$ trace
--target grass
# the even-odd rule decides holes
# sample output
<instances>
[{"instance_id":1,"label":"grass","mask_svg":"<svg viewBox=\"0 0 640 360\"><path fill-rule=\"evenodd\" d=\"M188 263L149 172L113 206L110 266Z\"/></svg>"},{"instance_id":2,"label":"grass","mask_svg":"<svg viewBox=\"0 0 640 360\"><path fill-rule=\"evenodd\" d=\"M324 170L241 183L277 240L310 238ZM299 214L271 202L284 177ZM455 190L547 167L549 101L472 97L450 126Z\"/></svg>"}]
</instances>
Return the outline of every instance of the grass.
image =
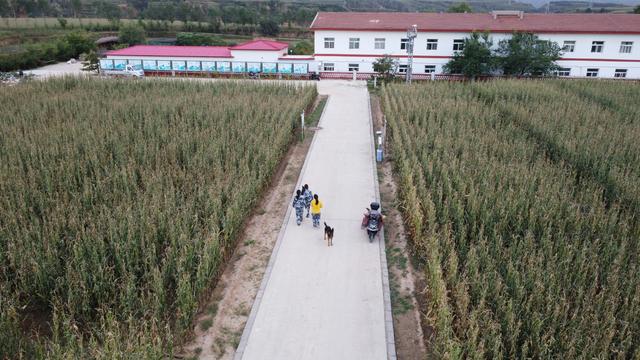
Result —
<instances>
[{"instance_id":1,"label":"grass","mask_svg":"<svg viewBox=\"0 0 640 360\"><path fill-rule=\"evenodd\" d=\"M315 101L316 88L257 83L222 82L218 83L108 80L64 78L0 88L0 108L4 109L0 125L0 328L0 357L51 358L118 357L151 358L166 357L183 334L191 328L199 299L227 258L231 255L244 218L255 205L256 196L266 185L294 136L298 113ZM35 313L42 314L43 322L51 324L49 337L35 337L23 325L24 319Z\"/></svg>"},{"instance_id":2,"label":"grass","mask_svg":"<svg viewBox=\"0 0 640 360\"><path fill-rule=\"evenodd\" d=\"M13 29L35 29L39 28L60 29L69 29L89 26L90 25L109 25L114 23L106 18L65 18L67 24L65 28L63 28L57 18L20 18L6 18L0 19L0 30ZM181 29L185 26L184 22L177 20L170 24L172 29ZM119 22L123 24L138 23L138 19L120 19ZM197 25L196 21L189 24Z\"/></svg>"},{"instance_id":3,"label":"grass","mask_svg":"<svg viewBox=\"0 0 640 360\"><path fill-rule=\"evenodd\" d=\"M200 329L203 331L205 331L209 329L213 324L213 319L209 318L200 322Z\"/></svg>"},{"instance_id":4,"label":"grass","mask_svg":"<svg viewBox=\"0 0 640 360\"><path fill-rule=\"evenodd\" d=\"M211 304L207 307L207 313L213 317L215 317L217 313L218 309L218 304L219 300L217 300L217 301Z\"/></svg>"},{"instance_id":5,"label":"grass","mask_svg":"<svg viewBox=\"0 0 640 360\"><path fill-rule=\"evenodd\" d=\"M394 84L381 88L381 102L387 118L402 211L417 267L424 273L428 291L425 300L428 325L435 330L429 346L434 357L517 358L606 358L614 354L623 358L636 358L640 353L640 309L638 305L640 282L638 200L640 196L640 127L637 122L639 93L635 84L603 81L509 81L464 84L439 82L409 86ZM401 264L391 251L390 263Z\"/></svg>"},{"instance_id":6,"label":"grass","mask_svg":"<svg viewBox=\"0 0 640 360\"><path fill-rule=\"evenodd\" d=\"M237 306L234 311L235 315L239 316L243 316L245 317L249 315L250 311L250 307L243 303Z\"/></svg>"},{"instance_id":7,"label":"grass","mask_svg":"<svg viewBox=\"0 0 640 360\"><path fill-rule=\"evenodd\" d=\"M305 126L309 127L313 127L317 126L319 122L325 106L328 99L328 96L321 96L318 104L312 113L305 117Z\"/></svg>"}]
</instances>

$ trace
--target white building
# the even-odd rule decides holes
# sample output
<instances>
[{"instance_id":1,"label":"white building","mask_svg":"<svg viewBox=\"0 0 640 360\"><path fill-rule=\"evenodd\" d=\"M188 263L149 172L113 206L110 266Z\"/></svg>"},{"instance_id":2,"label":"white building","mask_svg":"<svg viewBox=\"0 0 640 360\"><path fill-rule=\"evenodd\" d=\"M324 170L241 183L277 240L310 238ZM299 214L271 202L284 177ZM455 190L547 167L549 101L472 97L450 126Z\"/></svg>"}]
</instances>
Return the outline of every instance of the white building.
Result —
<instances>
[{"instance_id":1,"label":"white building","mask_svg":"<svg viewBox=\"0 0 640 360\"><path fill-rule=\"evenodd\" d=\"M553 41L564 48L562 57L557 63L561 67L558 76L640 79L640 15L628 14L527 14L516 11L497 11L485 14L428 13L378 13L322 12L317 14L311 26L314 36L315 55L311 56L288 56L288 44L269 40L256 40L230 47L208 46L152 46L140 45L108 52L106 58L99 61L103 70L123 69L128 63L149 73L177 72L211 74L258 72L265 74L304 76L319 72L322 77L351 77L355 71L361 79L373 73L373 61L386 55L398 59L400 74L407 70L406 30L415 24L418 32L414 45L413 73L418 77L429 78L431 73L440 74L455 52L462 49L464 39L475 31L488 31L495 46L514 32L533 32L541 39Z\"/></svg>"},{"instance_id":2,"label":"white building","mask_svg":"<svg viewBox=\"0 0 640 360\"><path fill-rule=\"evenodd\" d=\"M443 65L449 61L456 50L460 50L464 39L475 31L488 31L496 47L500 40L507 38L515 31L536 33L540 39L553 41L559 44L564 50L558 65L562 68L557 75L562 76L618 78L640 79L640 15L628 14L528 14L510 11L499 11L486 14L429 13L373 13L319 12L310 27L314 32L315 60L320 72L325 74L356 71L362 73L373 73L373 61L385 55L398 59L399 72L405 72L407 67L406 30L413 25L417 25L418 34L415 40L413 74L441 73Z\"/></svg>"},{"instance_id":3,"label":"white building","mask_svg":"<svg viewBox=\"0 0 640 360\"><path fill-rule=\"evenodd\" d=\"M288 44L269 40L254 40L249 42L230 47L220 46L165 46L139 45L107 52L106 58L100 60L100 69L105 70L124 70L126 64L131 64L149 74L156 73L173 73L180 72L196 74L212 73L225 74L254 72L268 74L297 75L307 75L309 71L309 62L314 59L310 56L288 56Z\"/></svg>"}]
</instances>

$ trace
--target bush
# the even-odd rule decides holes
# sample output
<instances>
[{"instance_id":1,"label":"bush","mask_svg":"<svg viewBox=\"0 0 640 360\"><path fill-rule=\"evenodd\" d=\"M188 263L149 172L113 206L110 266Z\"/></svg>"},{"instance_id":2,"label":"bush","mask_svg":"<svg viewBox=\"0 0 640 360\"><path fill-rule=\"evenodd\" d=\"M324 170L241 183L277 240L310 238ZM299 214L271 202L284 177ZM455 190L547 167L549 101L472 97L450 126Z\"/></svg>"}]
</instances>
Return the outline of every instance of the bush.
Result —
<instances>
[{"instance_id":1,"label":"bush","mask_svg":"<svg viewBox=\"0 0 640 360\"><path fill-rule=\"evenodd\" d=\"M199 33L177 33L177 39L176 44L184 46L188 45L195 46L225 46L229 45L226 41L221 38L217 36L210 35Z\"/></svg>"},{"instance_id":2,"label":"bush","mask_svg":"<svg viewBox=\"0 0 640 360\"><path fill-rule=\"evenodd\" d=\"M73 32L54 42L50 42L34 44L30 44L25 47L24 51L16 53L4 55L0 55L0 71L10 71L33 68L56 61L65 61L71 58L77 58L80 54L88 52L95 49L95 44L88 34L81 32Z\"/></svg>"},{"instance_id":3,"label":"bush","mask_svg":"<svg viewBox=\"0 0 640 360\"><path fill-rule=\"evenodd\" d=\"M308 41L304 40L303 40L299 42L295 44L295 45L291 50L291 54L296 55L309 55L313 54L313 52L314 48L312 43Z\"/></svg>"},{"instance_id":4,"label":"bush","mask_svg":"<svg viewBox=\"0 0 640 360\"><path fill-rule=\"evenodd\" d=\"M144 43L146 41L146 37L145 30L141 27L137 25L132 24L128 24L120 27L119 34L119 41L122 43L131 45L140 44Z\"/></svg>"},{"instance_id":5,"label":"bush","mask_svg":"<svg viewBox=\"0 0 640 360\"><path fill-rule=\"evenodd\" d=\"M280 28L279 23L273 20L265 20L260 22L260 33L264 35L273 36L277 36L280 32Z\"/></svg>"}]
</instances>

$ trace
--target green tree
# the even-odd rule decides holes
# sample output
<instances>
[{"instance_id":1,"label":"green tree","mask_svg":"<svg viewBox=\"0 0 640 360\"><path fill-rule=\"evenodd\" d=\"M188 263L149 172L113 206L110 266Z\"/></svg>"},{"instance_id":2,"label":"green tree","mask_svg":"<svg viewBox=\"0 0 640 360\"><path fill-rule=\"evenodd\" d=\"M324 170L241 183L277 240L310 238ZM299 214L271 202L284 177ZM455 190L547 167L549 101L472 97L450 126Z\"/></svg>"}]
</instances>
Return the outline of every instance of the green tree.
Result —
<instances>
[{"instance_id":1,"label":"green tree","mask_svg":"<svg viewBox=\"0 0 640 360\"><path fill-rule=\"evenodd\" d=\"M97 72L99 68L99 59L95 51L91 50L87 55L84 62L83 61L83 66L82 70L84 71L93 72Z\"/></svg>"},{"instance_id":2,"label":"green tree","mask_svg":"<svg viewBox=\"0 0 640 360\"><path fill-rule=\"evenodd\" d=\"M461 3L450 6L447 12L452 13L471 13L473 12L469 4L465 2L461 2Z\"/></svg>"},{"instance_id":3,"label":"green tree","mask_svg":"<svg viewBox=\"0 0 640 360\"><path fill-rule=\"evenodd\" d=\"M500 41L497 53L500 67L505 75L528 76L541 76L550 74L554 70L558 68L555 62L560 58L561 48L554 42L540 40L537 35L530 33L515 33L511 38Z\"/></svg>"},{"instance_id":4,"label":"green tree","mask_svg":"<svg viewBox=\"0 0 640 360\"><path fill-rule=\"evenodd\" d=\"M396 69L398 65L397 60L387 55L384 56L384 57L376 59L376 60L373 64L373 69L383 80L388 81L392 80L394 78Z\"/></svg>"},{"instance_id":5,"label":"green tree","mask_svg":"<svg viewBox=\"0 0 640 360\"><path fill-rule=\"evenodd\" d=\"M68 22L67 19L62 18L58 18L57 20L60 25L62 29L65 29L67 25Z\"/></svg>"},{"instance_id":6,"label":"green tree","mask_svg":"<svg viewBox=\"0 0 640 360\"><path fill-rule=\"evenodd\" d=\"M304 40L302 40L295 44L295 46L290 50L291 54L296 55L309 55L313 54L314 48L312 43L308 41Z\"/></svg>"},{"instance_id":7,"label":"green tree","mask_svg":"<svg viewBox=\"0 0 640 360\"><path fill-rule=\"evenodd\" d=\"M196 46L224 46L229 45L225 40L217 36L211 35L210 34L194 33L181 32L177 34L176 39L176 45L180 45L183 46L187 45Z\"/></svg>"},{"instance_id":8,"label":"green tree","mask_svg":"<svg viewBox=\"0 0 640 360\"><path fill-rule=\"evenodd\" d=\"M639 5L635 7L633 12L636 14L640 14L640 5Z\"/></svg>"},{"instance_id":9,"label":"green tree","mask_svg":"<svg viewBox=\"0 0 640 360\"><path fill-rule=\"evenodd\" d=\"M81 0L71 0L71 5L74 13L74 17L78 17L80 13L82 7L82 3Z\"/></svg>"},{"instance_id":10,"label":"green tree","mask_svg":"<svg viewBox=\"0 0 640 360\"><path fill-rule=\"evenodd\" d=\"M97 5L96 9L99 16L106 18L112 22L115 22L121 18L121 12L119 7L113 3L106 1L99 1Z\"/></svg>"},{"instance_id":11,"label":"green tree","mask_svg":"<svg viewBox=\"0 0 640 360\"><path fill-rule=\"evenodd\" d=\"M489 32L481 33L473 32L470 37L464 39L463 50L455 53L453 57L444 67L445 73L462 74L474 80L477 76L490 74L496 69L496 63L491 48L493 44L489 37Z\"/></svg>"},{"instance_id":12,"label":"green tree","mask_svg":"<svg viewBox=\"0 0 640 360\"><path fill-rule=\"evenodd\" d=\"M276 21L269 19L260 22L260 33L264 35L271 36L275 36L280 33L280 28L279 24Z\"/></svg>"},{"instance_id":13,"label":"green tree","mask_svg":"<svg viewBox=\"0 0 640 360\"><path fill-rule=\"evenodd\" d=\"M120 43L131 45L140 44L144 43L146 40L146 36L145 32L143 28L134 24L121 25L119 31L119 39Z\"/></svg>"},{"instance_id":14,"label":"green tree","mask_svg":"<svg viewBox=\"0 0 640 360\"><path fill-rule=\"evenodd\" d=\"M68 34L64 37L64 41L68 44L70 53L73 54L70 56L76 57L84 53L86 54L95 49L95 44L94 40L90 38L88 34L84 32L75 31Z\"/></svg>"}]
</instances>

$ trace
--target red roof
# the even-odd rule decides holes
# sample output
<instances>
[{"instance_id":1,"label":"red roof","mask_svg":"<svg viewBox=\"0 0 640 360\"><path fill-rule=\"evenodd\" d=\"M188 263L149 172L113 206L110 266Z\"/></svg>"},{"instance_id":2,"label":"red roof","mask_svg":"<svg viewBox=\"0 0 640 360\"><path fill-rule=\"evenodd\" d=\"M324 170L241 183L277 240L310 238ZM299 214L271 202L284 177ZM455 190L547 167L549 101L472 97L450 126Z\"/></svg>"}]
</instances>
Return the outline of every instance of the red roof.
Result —
<instances>
[{"instance_id":1,"label":"red roof","mask_svg":"<svg viewBox=\"0 0 640 360\"><path fill-rule=\"evenodd\" d=\"M265 51L277 51L282 50L288 47L287 43L280 42L268 40L255 40L234 46L229 49L234 50L242 50Z\"/></svg>"},{"instance_id":2,"label":"red roof","mask_svg":"<svg viewBox=\"0 0 640 360\"><path fill-rule=\"evenodd\" d=\"M112 56L152 56L183 57L202 57L225 58L233 58L228 47L218 46L167 46L145 45L137 45L131 47L109 51L105 55Z\"/></svg>"},{"instance_id":3,"label":"red roof","mask_svg":"<svg viewBox=\"0 0 640 360\"><path fill-rule=\"evenodd\" d=\"M521 19L518 15L507 16L503 15L495 17L490 13L391 13L319 12L311 25L311 30L406 31L409 26L416 24L419 32L466 32L479 31L502 32L525 31L539 33L553 33L640 34L640 15L632 14L550 14L524 13Z\"/></svg>"}]
</instances>

